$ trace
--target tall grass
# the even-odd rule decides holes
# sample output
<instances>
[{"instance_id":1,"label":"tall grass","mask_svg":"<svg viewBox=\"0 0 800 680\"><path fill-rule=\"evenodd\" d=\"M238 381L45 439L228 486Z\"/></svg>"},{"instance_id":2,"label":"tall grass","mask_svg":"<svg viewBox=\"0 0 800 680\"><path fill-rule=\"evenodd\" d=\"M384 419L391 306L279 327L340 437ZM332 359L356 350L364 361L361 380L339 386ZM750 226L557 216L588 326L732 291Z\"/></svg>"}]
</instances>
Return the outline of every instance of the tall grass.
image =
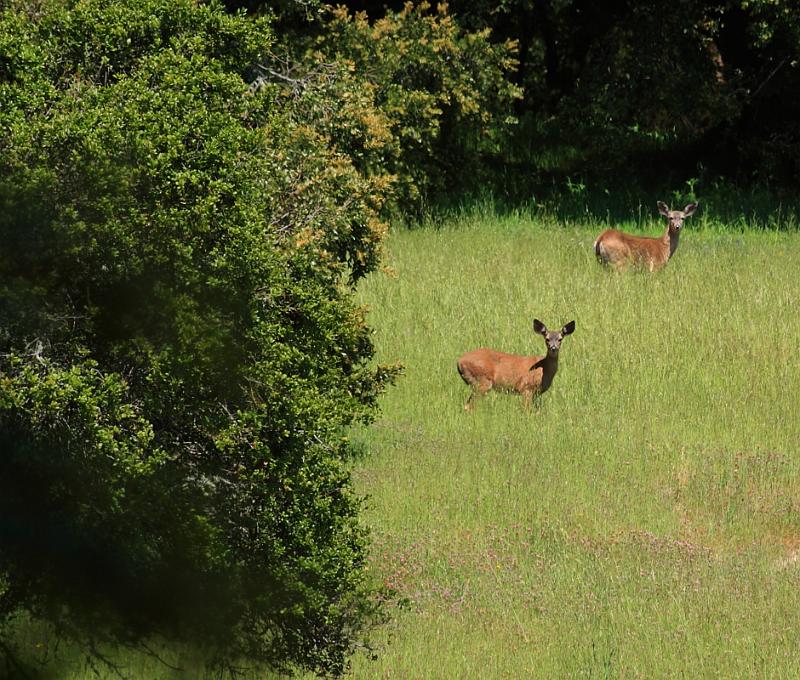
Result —
<instances>
[{"instance_id":1,"label":"tall grass","mask_svg":"<svg viewBox=\"0 0 800 680\"><path fill-rule=\"evenodd\" d=\"M594 263L591 245L601 225L567 226L515 216L491 220L475 215L438 228L394 233L388 247L391 275L374 274L361 289L383 361L403 361L404 378L384 397L381 421L361 434L372 454L358 473L360 488L370 496L368 521L374 528L376 546L371 567L409 603L386 634L377 661L355 660L357 678L618 677L792 677L800 665L800 369L794 355L800 345L800 239L796 233L725 233L707 220L688 221L681 246L667 268L656 275L611 273ZM575 318L577 331L565 339L555 384L529 414L517 396L489 393L472 413L462 411L468 392L454 368L457 357L465 350L486 346L517 353L543 353L543 341L530 330L534 316L553 327Z\"/></svg>"}]
</instances>

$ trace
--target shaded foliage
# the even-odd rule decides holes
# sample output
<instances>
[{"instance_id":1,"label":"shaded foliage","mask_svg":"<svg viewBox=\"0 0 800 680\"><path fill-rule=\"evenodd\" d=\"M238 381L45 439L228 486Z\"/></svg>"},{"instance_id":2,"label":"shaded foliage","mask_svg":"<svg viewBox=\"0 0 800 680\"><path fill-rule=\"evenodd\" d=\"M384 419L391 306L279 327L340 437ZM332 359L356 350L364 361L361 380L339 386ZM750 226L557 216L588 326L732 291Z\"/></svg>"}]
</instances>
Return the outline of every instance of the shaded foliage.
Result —
<instances>
[{"instance_id":1,"label":"shaded foliage","mask_svg":"<svg viewBox=\"0 0 800 680\"><path fill-rule=\"evenodd\" d=\"M521 88L524 96L512 108L521 123L507 142L483 158L496 192L524 197L532 186L576 176L605 185L634 182L646 186L678 185L689 179L721 177L743 184L793 185L800 177L797 83L800 66L800 7L790 0L719 0L715 2L651 0L592 2L588 0L505 0L495 3L454 0L448 4L448 15L465 35L480 33L497 47L510 39L517 45L518 70L500 75ZM350 12L364 12L374 26L404 11L402 2L345 1ZM459 136L444 136L437 156L460 158ZM474 166L468 165L447 188L461 185L474 174ZM377 44L362 34L362 49L380 52ZM319 23L306 26L305 33L316 35L321 31Z\"/></svg>"},{"instance_id":2,"label":"shaded foliage","mask_svg":"<svg viewBox=\"0 0 800 680\"><path fill-rule=\"evenodd\" d=\"M328 8L306 34L289 31L264 70L265 80L283 85L294 97L304 95L304 114L326 131L331 145L348 156L365 177L380 179L391 208L416 213L429 202L457 190L474 189L487 178L483 163L486 156L496 156L504 146L512 120L512 106L520 91L508 78L516 64L514 42L492 42L489 30L465 32L441 4L435 9L425 2L415 5L408 3L399 12L391 12L371 23L365 14L352 14L342 7ZM339 104L333 108L326 106L333 100Z\"/></svg>"},{"instance_id":3,"label":"shaded foliage","mask_svg":"<svg viewBox=\"0 0 800 680\"><path fill-rule=\"evenodd\" d=\"M486 154L497 154L504 141L512 103L520 94L508 80L508 74L515 68L514 43L492 43L489 29L464 33L443 4L432 10L427 3L406 4L400 12L391 13L370 25L365 15L351 15L340 9L335 11L315 45L315 55L324 60L346 61L374 89L376 107L387 117L391 143L384 153L383 163L396 178L401 206L408 209L427 196L445 195L455 190L474 187L485 177L481 172L481 161Z\"/></svg>"}]
</instances>

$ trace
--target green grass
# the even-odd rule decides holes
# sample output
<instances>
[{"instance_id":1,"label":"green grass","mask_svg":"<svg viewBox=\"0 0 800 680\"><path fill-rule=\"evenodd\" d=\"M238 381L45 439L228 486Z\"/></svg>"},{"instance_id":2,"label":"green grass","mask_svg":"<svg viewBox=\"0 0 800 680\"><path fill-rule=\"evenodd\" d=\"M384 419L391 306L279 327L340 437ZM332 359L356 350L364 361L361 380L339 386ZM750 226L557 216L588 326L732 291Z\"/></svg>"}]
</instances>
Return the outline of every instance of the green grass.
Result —
<instances>
[{"instance_id":1,"label":"green grass","mask_svg":"<svg viewBox=\"0 0 800 680\"><path fill-rule=\"evenodd\" d=\"M381 420L361 435L372 454L357 473L359 488L371 497L367 519L376 540L371 568L410 603L383 634L377 662L356 658L353 674L358 678L655 677L794 677L800 662L800 369L794 355L800 345L800 238L796 233L725 234L715 224L689 222L674 260L661 273L616 275L595 264L590 246L602 226L559 227L512 216L489 223L478 217L438 229L395 232L389 241L387 263L395 275L374 274L361 288L382 362L403 361L406 375L385 395ZM483 345L518 353L542 353L544 342L530 330L534 316L555 327L575 318L576 332L564 340L558 376L538 408L526 413L518 396L490 393L471 414L462 410L469 391L454 369L460 353Z\"/></svg>"},{"instance_id":2,"label":"green grass","mask_svg":"<svg viewBox=\"0 0 800 680\"><path fill-rule=\"evenodd\" d=\"M381 363L403 362L406 373L382 398L382 414L374 425L355 433L370 453L355 471L357 489L370 498L364 520L372 527L374 543L369 569L406 604L376 636L378 659L354 658L353 678L375 678L794 678L800 665L800 370L795 354L800 346L800 233L732 232L703 214L688 221L679 250L664 271L654 274L608 272L595 263L591 243L605 224L495 215L489 211L456 218L437 227L395 231L387 243L387 273L372 274L357 291L369 312ZM534 316L555 327L575 318L577 331L564 340L558 376L549 392L527 413L519 396L489 393L470 414L462 409L469 392L455 370L459 354L482 345L517 353L542 353L544 342L530 330ZM135 678L204 677L200 671L174 672L152 660L135 657L124 664ZM60 676L72 680L95 677L79 660ZM637 220L621 226L656 234L663 225ZM188 660L168 651L163 658L184 668Z\"/></svg>"}]
</instances>

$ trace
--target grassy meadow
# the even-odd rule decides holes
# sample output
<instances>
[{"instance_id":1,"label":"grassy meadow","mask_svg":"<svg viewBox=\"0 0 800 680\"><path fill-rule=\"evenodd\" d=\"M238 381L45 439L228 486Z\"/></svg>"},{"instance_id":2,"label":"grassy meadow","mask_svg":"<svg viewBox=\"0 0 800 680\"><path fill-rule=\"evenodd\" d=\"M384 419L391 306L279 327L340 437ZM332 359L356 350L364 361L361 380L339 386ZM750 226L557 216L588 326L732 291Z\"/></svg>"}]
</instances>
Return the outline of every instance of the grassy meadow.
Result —
<instances>
[{"instance_id":1,"label":"grassy meadow","mask_svg":"<svg viewBox=\"0 0 800 680\"><path fill-rule=\"evenodd\" d=\"M406 373L385 396L380 420L360 435L371 453L357 472L358 488L370 497L367 519L375 534L372 568L407 604L378 638L378 660L355 659L355 678L796 677L800 654L800 370L795 355L800 345L800 234L768 232L728 233L699 214L687 222L678 251L665 270L657 274L608 272L595 263L591 244L604 225L562 226L525 217L486 218L475 214L437 228L394 232L388 244L387 273L373 274L360 289L383 362L403 361ZM520 396L490 392L470 414L462 410L469 391L455 370L461 352L483 346L521 354L543 354L545 342L530 329L534 316L552 328L576 319L576 332L563 341L558 376L538 405L526 413ZM641 232L655 234L664 227L653 219Z\"/></svg>"},{"instance_id":2,"label":"grassy meadow","mask_svg":"<svg viewBox=\"0 0 800 680\"><path fill-rule=\"evenodd\" d=\"M353 433L369 452L355 467L356 488L369 498L364 518L374 532L370 572L397 593L392 622L375 633L376 658L355 657L351 676L360 679L549 678L795 678L800 666L800 371L796 356L800 343L800 232L732 230L706 217L701 209L685 226L679 250L663 272L616 274L595 263L591 243L605 225L591 219L566 222L553 218L473 212L432 227L393 231L387 244L386 271L371 275L359 288L382 363L403 362L405 373L383 398L377 423ZM559 371L551 389L527 413L519 396L491 392L469 413L462 409L470 392L455 369L462 352L484 346L522 354L543 354L545 342L530 329L534 316L553 329L574 318L577 330L562 345ZM167 653L161 657L181 673L153 659L135 657L120 664L135 679L206 677L190 657ZM98 676L80 659L50 677L77 680ZM664 228L654 215L622 227L654 235Z\"/></svg>"}]
</instances>

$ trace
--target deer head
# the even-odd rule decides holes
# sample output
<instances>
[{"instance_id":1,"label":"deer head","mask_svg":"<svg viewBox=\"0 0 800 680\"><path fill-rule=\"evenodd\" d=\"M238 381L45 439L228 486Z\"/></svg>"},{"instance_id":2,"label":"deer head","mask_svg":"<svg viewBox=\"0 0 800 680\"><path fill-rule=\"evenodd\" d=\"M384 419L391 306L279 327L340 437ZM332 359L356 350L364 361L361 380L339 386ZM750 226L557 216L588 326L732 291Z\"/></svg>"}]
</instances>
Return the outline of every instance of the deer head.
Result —
<instances>
[{"instance_id":1,"label":"deer head","mask_svg":"<svg viewBox=\"0 0 800 680\"><path fill-rule=\"evenodd\" d=\"M555 358L557 357L563 338L573 332L575 328L575 320L571 321L563 326L559 331L553 332L549 331L543 323L537 319L533 320L533 330L544 337L546 344L548 357Z\"/></svg>"},{"instance_id":2,"label":"deer head","mask_svg":"<svg viewBox=\"0 0 800 680\"><path fill-rule=\"evenodd\" d=\"M668 221L668 230L670 234L678 234L683 225L684 219L691 216L695 211L698 205L696 202L686 205L683 210L670 210L668 206L662 201L658 201L657 204L660 214L666 217Z\"/></svg>"}]
</instances>

